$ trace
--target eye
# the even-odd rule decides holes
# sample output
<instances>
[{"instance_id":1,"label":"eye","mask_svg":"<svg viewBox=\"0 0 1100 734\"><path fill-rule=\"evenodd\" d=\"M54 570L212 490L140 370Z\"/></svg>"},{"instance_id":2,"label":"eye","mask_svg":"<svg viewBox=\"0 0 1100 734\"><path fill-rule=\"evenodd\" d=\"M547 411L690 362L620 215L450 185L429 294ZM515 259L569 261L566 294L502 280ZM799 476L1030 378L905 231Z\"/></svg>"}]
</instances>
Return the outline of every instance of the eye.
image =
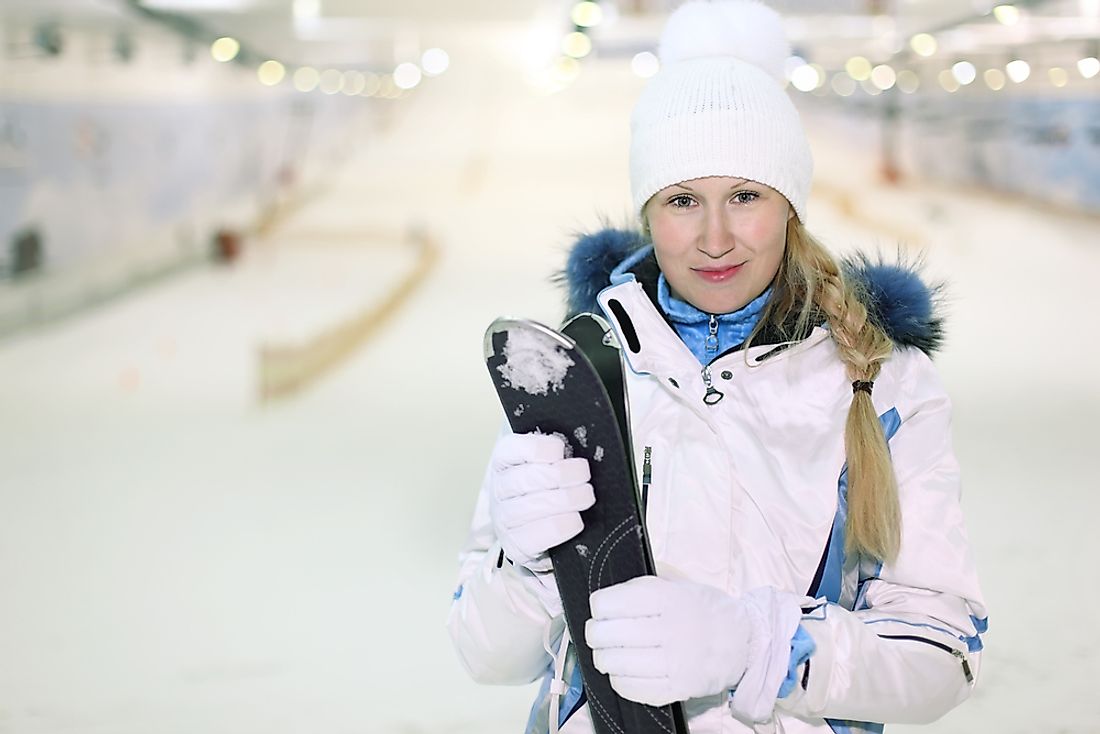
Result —
<instances>
[{"instance_id":1,"label":"eye","mask_svg":"<svg viewBox=\"0 0 1100 734\"><path fill-rule=\"evenodd\" d=\"M735 193L731 199L732 202L739 204L749 204L759 198L760 194L757 192L745 190Z\"/></svg>"},{"instance_id":2,"label":"eye","mask_svg":"<svg viewBox=\"0 0 1100 734\"><path fill-rule=\"evenodd\" d=\"M693 198L686 194L678 194L669 199L668 204L675 208L689 208L694 202Z\"/></svg>"}]
</instances>

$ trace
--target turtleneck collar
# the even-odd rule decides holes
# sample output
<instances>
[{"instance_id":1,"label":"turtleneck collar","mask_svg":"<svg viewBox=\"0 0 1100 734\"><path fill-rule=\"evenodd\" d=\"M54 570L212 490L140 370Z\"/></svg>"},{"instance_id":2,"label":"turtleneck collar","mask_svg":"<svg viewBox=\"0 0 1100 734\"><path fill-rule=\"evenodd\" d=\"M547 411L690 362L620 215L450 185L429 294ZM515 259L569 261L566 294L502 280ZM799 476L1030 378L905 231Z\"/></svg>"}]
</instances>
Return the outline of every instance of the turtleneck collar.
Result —
<instances>
[{"instance_id":1,"label":"turtleneck collar","mask_svg":"<svg viewBox=\"0 0 1100 734\"><path fill-rule=\"evenodd\" d=\"M770 287L739 310L723 314L709 314L698 309L689 303L673 296L663 273L658 276L657 291L658 304L672 323L675 330L702 365L706 365L723 352L744 342L755 327L771 293Z\"/></svg>"}]
</instances>

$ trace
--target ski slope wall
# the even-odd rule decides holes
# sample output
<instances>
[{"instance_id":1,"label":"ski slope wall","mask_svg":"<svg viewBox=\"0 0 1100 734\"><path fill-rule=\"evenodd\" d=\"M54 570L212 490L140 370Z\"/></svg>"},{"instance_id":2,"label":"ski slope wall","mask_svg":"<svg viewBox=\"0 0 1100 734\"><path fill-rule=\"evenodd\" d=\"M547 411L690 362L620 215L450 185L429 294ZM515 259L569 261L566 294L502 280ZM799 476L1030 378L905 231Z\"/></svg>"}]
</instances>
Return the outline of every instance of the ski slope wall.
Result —
<instances>
[{"instance_id":1,"label":"ski slope wall","mask_svg":"<svg viewBox=\"0 0 1100 734\"><path fill-rule=\"evenodd\" d=\"M802 103L808 114L825 119L831 137L863 151L872 145L881 159L891 154L903 175L925 181L976 186L988 190L1025 197L1029 204L1044 203L1087 212L1100 212L1100 99L1095 94L1077 90L1069 96L1036 95L974 95L958 94L896 95L893 110L887 96L840 99L813 99Z\"/></svg>"},{"instance_id":2,"label":"ski slope wall","mask_svg":"<svg viewBox=\"0 0 1100 734\"><path fill-rule=\"evenodd\" d=\"M133 285L210 256L217 231L249 232L289 201L322 184L356 146L363 144L378 117L376 106L392 102L293 91L287 82L273 89L259 85L253 70L215 63L208 57L187 62L164 49L179 49L181 40L149 29L144 46L159 49L128 63L99 58L87 64L94 38L60 59L0 60L0 334L108 297ZM37 237L40 252L38 266L23 270L15 240Z\"/></svg>"}]
</instances>

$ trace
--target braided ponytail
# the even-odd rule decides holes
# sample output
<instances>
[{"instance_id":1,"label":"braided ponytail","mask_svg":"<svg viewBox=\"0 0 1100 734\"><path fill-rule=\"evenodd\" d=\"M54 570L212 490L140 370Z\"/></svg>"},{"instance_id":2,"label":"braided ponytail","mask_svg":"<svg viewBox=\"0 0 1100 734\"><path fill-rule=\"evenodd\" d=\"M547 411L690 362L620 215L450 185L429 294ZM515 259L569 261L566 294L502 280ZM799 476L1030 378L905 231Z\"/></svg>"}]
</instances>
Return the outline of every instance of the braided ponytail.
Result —
<instances>
[{"instance_id":1,"label":"braided ponytail","mask_svg":"<svg viewBox=\"0 0 1100 734\"><path fill-rule=\"evenodd\" d=\"M893 349L893 342L869 317L863 296L857 284L848 281L829 252L805 230L796 216L788 221L786 251L776 279L776 288L757 329L765 323L778 324L789 339L801 338L824 318L827 322L850 381L869 382L874 380ZM865 554L884 561L895 559L900 546L901 527L897 485L885 437L869 392L854 389L846 423L845 436L848 482L847 500L846 551L852 554Z\"/></svg>"}]
</instances>

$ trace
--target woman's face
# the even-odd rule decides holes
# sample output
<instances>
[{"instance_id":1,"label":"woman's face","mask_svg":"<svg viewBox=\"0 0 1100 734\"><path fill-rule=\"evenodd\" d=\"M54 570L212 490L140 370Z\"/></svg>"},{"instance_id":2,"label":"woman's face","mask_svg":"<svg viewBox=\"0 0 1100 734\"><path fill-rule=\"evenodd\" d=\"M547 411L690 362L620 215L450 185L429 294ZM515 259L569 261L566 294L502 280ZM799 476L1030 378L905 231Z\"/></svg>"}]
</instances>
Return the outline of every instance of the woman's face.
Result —
<instances>
[{"instance_id":1,"label":"woman's face","mask_svg":"<svg viewBox=\"0 0 1100 734\"><path fill-rule=\"evenodd\" d=\"M682 182L665 188L653 196L644 207L644 215L648 220L657 259L673 294L707 313L718 314L738 310L763 292L777 273L784 254L787 222L794 213L784 196L768 186L744 179L725 177L709 177Z\"/></svg>"}]
</instances>

